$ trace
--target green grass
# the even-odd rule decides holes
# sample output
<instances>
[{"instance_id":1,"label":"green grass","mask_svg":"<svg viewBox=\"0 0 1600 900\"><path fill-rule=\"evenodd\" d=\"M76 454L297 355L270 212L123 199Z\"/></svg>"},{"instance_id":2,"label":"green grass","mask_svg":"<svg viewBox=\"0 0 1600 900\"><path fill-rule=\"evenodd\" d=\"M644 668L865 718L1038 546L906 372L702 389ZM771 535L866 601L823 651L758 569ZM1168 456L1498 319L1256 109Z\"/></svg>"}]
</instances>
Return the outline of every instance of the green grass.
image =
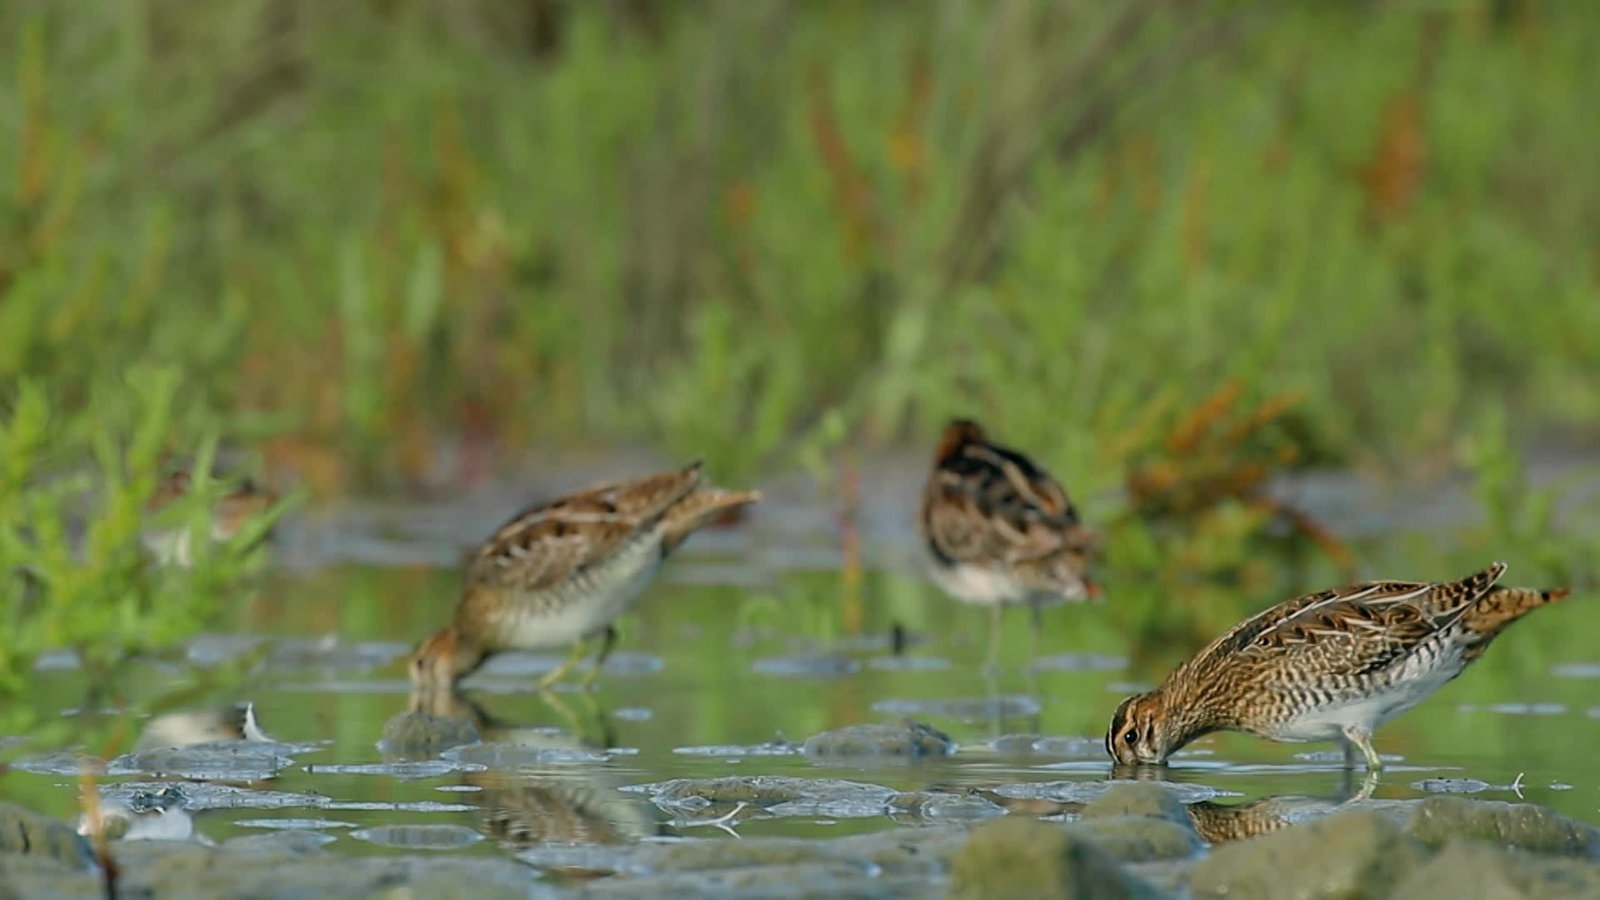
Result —
<instances>
[{"instance_id":1,"label":"green grass","mask_svg":"<svg viewBox=\"0 0 1600 900\"><path fill-rule=\"evenodd\" d=\"M693 4L636 14L607 5L567 3L555 51L531 52L524 19L537 4L361 4L325 9L264 0L215 7L136 1L86 14L32 1L0 11L0 117L19 139L1 145L0 377L47 377L69 394L152 355L182 366L197 401L235 417L242 436L293 435L274 452L291 468L319 448L339 447L338 481L415 477L445 435L480 435L504 444L646 440L737 472L790 462L805 442L922 440L949 413L979 409L1017 443L1058 447L1093 480L1099 437L1126 428L1152 393L1170 387L1192 402L1230 376L1258 389L1300 389L1320 440L1337 458L1381 461L1448 451L1487 400L1509 402L1517 423L1591 423L1600 409L1600 318L1592 240L1600 215L1599 123L1582 115L1581 85L1596 83L1600 16L1573 4L1450 3L1335 11L1313 4L1020 4L996 14L986 5Z\"/></svg>"}]
</instances>

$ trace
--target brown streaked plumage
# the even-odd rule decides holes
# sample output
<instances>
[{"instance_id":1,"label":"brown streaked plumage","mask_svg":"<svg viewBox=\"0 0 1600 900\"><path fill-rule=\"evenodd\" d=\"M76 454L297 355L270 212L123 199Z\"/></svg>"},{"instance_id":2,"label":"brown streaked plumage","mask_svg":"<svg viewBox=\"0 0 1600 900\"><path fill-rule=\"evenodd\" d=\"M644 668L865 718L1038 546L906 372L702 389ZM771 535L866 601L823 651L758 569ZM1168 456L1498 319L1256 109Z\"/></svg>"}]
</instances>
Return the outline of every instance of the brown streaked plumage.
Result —
<instances>
[{"instance_id":1,"label":"brown streaked plumage","mask_svg":"<svg viewBox=\"0 0 1600 900\"><path fill-rule=\"evenodd\" d=\"M263 513L280 499L273 491L258 486L249 479L245 479L218 499L212 510L211 525L211 540L216 543L225 543L238 534L248 520ZM193 556L188 526L168 528L149 528L143 534L144 545L160 563L185 567L191 566ZM155 515L194 491L193 476L188 470L179 470L160 481L145 507L147 515Z\"/></svg>"},{"instance_id":2,"label":"brown streaked plumage","mask_svg":"<svg viewBox=\"0 0 1600 900\"><path fill-rule=\"evenodd\" d=\"M490 536L469 562L464 588L451 623L422 641L411 659L411 673L415 683L446 686L473 672L491 655L508 649L537 649L575 644L573 653L565 663L542 678L539 687L548 687L578 664L586 639L601 635L605 641L587 680L597 675L617 638L612 623L631 606L665 556L697 529L725 511L760 499L756 491L728 491L702 485L699 462L681 470L602 484L521 511Z\"/></svg>"},{"instance_id":3,"label":"brown streaked plumage","mask_svg":"<svg viewBox=\"0 0 1600 900\"><path fill-rule=\"evenodd\" d=\"M1000 619L1005 605L1028 603L1033 613L1033 634L1037 643L1041 605L1083 600L1099 593L1087 573L1098 542L1095 533L1081 523L1078 513L1059 483L1024 454L991 442L977 422L955 419L944 429L922 497L917 523L935 581L951 596L965 603L988 606L992 616L989 664L997 662Z\"/></svg>"},{"instance_id":4,"label":"brown streaked plumage","mask_svg":"<svg viewBox=\"0 0 1600 900\"><path fill-rule=\"evenodd\" d=\"M1371 743L1372 731L1460 674L1510 624L1533 609L1566 596L1567 591L1496 587L1506 565L1498 563L1453 583L1370 582L1306 595L1269 608L1237 625L1172 672L1156 690L1124 700L1113 715L1106 739L1107 752L1121 764L1159 764L1192 740L1217 730L1236 730L1283 742L1343 740L1348 765L1359 748L1372 771L1383 765Z\"/></svg>"}]
</instances>

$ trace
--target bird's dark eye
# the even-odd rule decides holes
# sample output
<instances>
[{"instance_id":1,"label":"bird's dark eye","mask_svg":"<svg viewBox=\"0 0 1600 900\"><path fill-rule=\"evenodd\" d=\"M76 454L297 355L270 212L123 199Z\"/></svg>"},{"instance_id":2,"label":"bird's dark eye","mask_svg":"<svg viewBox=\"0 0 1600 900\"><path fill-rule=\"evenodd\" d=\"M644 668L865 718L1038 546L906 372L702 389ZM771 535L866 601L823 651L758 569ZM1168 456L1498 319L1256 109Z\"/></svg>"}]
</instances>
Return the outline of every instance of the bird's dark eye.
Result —
<instances>
[{"instance_id":1,"label":"bird's dark eye","mask_svg":"<svg viewBox=\"0 0 1600 900\"><path fill-rule=\"evenodd\" d=\"M1124 733L1123 738L1124 742L1129 745L1133 745L1137 743L1138 739L1138 731L1131 729Z\"/></svg>"}]
</instances>

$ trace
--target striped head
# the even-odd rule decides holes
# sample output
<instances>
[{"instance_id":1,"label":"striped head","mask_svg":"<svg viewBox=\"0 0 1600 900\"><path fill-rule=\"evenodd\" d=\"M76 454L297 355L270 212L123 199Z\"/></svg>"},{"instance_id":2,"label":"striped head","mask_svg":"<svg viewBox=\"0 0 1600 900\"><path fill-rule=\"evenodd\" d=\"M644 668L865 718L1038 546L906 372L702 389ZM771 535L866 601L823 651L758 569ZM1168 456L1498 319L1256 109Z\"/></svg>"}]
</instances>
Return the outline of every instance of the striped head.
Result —
<instances>
[{"instance_id":1,"label":"striped head","mask_svg":"<svg viewBox=\"0 0 1600 900\"><path fill-rule=\"evenodd\" d=\"M457 682L480 667L487 657L481 648L463 641L458 630L451 626L439 630L421 641L409 660L409 671L413 683L420 688L448 690Z\"/></svg>"},{"instance_id":2,"label":"striped head","mask_svg":"<svg viewBox=\"0 0 1600 900\"><path fill-rule=\"evenodd\" d=\"M1112 716L1105 740L1106 750L1115 762L1122 765L1165 765L1168 755L1182 745L1169 739L1166 705L1159 690L1131 697L1122 702Z\"/></svg>"}]
</instances>

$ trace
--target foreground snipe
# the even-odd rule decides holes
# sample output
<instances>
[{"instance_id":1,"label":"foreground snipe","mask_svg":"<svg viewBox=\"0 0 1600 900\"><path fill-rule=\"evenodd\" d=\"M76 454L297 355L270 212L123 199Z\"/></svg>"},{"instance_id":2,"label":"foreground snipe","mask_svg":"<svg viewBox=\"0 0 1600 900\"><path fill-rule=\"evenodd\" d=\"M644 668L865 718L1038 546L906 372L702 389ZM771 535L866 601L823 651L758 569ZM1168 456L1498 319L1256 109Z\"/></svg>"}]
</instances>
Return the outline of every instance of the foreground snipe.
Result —
<instances>
[{"instance_id":1,"label":"foreground snipe","mask_svg":"<svg viewBox=\"0 0 1600 900\"><path fill-rule=\"evenodd\" d=\"M1113 715L1106 738L1107 751L1119 764L1164 763L1171 753L1204 734L1221 730L1243 731L1280 742L1343 740L1347 766L1353 762L1352 748L1360 748L1371 771L1383 765L1370 740L1377 726L1417 703L1465 670L1507 626L1533 609L1566 596L1566 591L1495 587L1506 566L1498 562L1480 572L1447 584L1372 582L1310 594L1267 609L1231 629L1169 675L1157 690L1125 700Z\"/></svg>"},{"instance_id":2,"label":"foreground snipe","mask_svg":"<svg viewBox=\"0 0 1600 900\"><path fill-rule=\"evenodd\" d=\"M411 677L420 687L445 688L478 668L489 656L507 649L541 649L576 644L569 659L538 682L543 689L563 677L582 659L585 640L599 634L605 642L585 682L597 676L617 637L612 623L630 607L668 552L723 511L759 500L755 491L726 491L702 485L699 462L681 470L600 485L524 510L498 529L472 557L452 623L422 641L411 659Z\"/></svg>"},{"instance_id":3,"label":"foreground snipe","mask_svg":"<svg viewBox=\"0 0 1600 900\"><path fill-rule=\"evenodd\" d=\"M990 442L979 425L966 419L951 422L943 432L923 494L918 524L936 582L948 593L962 602L990 607L992 620L988 662L992 667L998 659L1001 614L1005 605L1027 603L1032 611L1033 640L1036 648L1040 624L1039 609L1047 604L1085 599L1098 592L1087 575L1097 536L1080 523L1078 514L1060 484L1022 453Z\"/></svg>"}]
</instances>

